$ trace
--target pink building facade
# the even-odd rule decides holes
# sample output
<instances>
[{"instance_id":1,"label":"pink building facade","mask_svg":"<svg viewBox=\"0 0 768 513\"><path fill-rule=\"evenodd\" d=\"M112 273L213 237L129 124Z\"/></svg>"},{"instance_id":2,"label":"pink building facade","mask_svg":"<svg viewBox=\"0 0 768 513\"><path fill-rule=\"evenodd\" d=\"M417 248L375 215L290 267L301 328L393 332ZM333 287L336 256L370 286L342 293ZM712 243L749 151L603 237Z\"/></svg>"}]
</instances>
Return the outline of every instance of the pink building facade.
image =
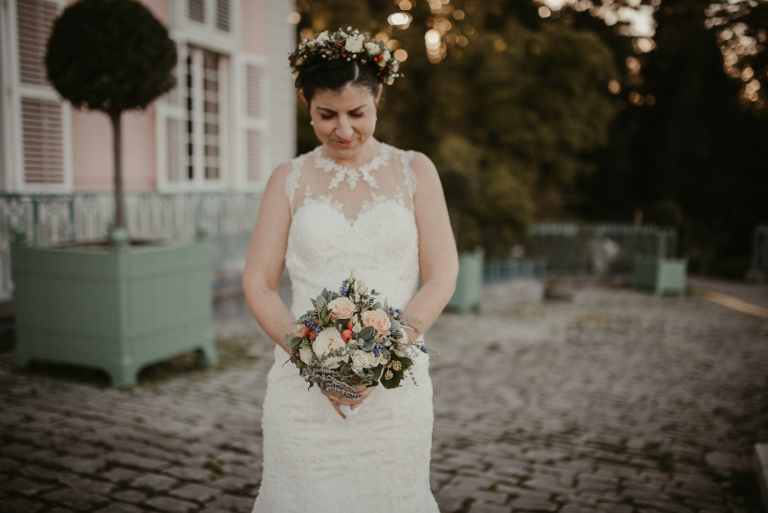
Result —
<instances>
[{"instance_id":1,"label":"pink building facade","mask_svg":"<svg viewBox=\"0 0 768 513\"><path fill-rule=\"evenodd\" d=\"M122 118L124 183L127 191L151 191L160 193L218 191L260 192L274 167L295 155L295 94L286 58L295 46L295 29L287 20L294 7L294 0L141 0L168 28L178 48L177 89L154 102L146 111L127 112ZM43 60L52 23L69 2L62 0L10 0L0 3L0 82L3 91L0 100L0 193L61 194L105 191L113 188L112 131L107 117L101 113L76 110L62 100L47 81Z\"/></svg>"}]
</instances>

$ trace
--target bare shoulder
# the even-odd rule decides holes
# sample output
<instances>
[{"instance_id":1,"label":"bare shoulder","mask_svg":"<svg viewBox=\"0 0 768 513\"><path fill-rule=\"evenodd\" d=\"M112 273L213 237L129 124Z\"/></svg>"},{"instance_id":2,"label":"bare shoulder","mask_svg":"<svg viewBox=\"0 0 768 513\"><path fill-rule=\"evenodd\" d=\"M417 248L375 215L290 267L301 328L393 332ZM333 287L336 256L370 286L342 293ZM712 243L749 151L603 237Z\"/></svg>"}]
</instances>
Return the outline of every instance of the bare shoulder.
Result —
<instances>
[{"instance_id":1,"label":"bare shoulder","mask_svg":"<svg viewBox=\"0 0 768 513\"><path fill-rule=\"evenodd\" d=\"M269 177L264 192L265 196L279 194L285 197L285 186L288 179L288 176L292 170L292 164L290 160L281 164L275 168Z\"/></svg>"},{"instance_id":2,"label":"bare shoulder","mask_svg":"<svg viewBox=\"0 0 768 513\"><path fill-rule=\"evenodd\" d=\"M292 170L292 161L286 161L276 167L270 176L267 183L275 187L283 186L286 182L288 176Z\"/></svg>"},{"instance_id":3,"label":"bare shoulder","mask_svg":"<svg viewBox=\"0 0 768 513\"><path fill-rule=\"evenodd\" d=\"M423 178L428 178L433 175L437 177L437 170L431 159L421 152L414 151L411 161L411 167L418 178L425 177Z\"/></svg>"},{"instance_id":4,"label":"bare shoulder","mask_svg":"<svg viewBox=\"0 0 768 513\"><path fill-rule=\"evenodd\" d=\"M433 162L424 154L420 152L414 152L411 162L411 169L413 170L416 180L416 194L422 197L424 192L434 192L442 189L438 172Z\"/></svg>"}]
</instances>

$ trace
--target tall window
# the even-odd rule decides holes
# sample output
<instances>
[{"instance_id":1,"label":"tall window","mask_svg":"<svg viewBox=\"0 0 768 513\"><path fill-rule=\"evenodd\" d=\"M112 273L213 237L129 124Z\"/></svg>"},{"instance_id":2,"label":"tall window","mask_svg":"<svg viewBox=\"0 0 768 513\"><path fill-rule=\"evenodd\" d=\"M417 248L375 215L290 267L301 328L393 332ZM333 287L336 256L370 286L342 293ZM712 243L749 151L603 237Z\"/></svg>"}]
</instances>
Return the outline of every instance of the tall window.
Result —
<instances>
[{"instance_id":1,"label":"tall window","mask_svg":"<svg viewBox=\"0 0 768 513\"><path fill-rule=\"evenodd\" d=\"M229 60L225 55L193 45L187 45L180 49L180 65L178 69L178 88L167 97L170 107L166 127L167 174L166 179L169 184L202 186L221 183L228 159L228 107L227 84Z\"/></svg>"}]
</instances>

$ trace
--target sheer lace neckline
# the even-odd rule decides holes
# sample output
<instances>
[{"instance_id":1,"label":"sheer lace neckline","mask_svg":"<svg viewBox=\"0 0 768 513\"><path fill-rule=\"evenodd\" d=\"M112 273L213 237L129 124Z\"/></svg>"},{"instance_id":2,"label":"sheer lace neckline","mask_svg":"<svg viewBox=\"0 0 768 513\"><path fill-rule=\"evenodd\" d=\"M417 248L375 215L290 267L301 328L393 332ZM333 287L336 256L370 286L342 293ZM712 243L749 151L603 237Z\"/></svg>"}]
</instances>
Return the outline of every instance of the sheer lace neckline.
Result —
<instances>
[{"instance_id":1,"label":"sheer lace neckline","mask_svg":"<svg viewBox=\"0 0 768 513\"><path fill-rule=\"evenodd\" d=\"M371 172L388 165L390 152L388 146L384 143L380 143L379 153L375 156L367 163L355 168L349 168L336 163L333 159L322 156L322 145L313 150L313 155L316 169L322 169L327 173L336 172L327 189L337 188L340 183L345 179L351 190L353 190L357 182L361 177L371 188L378 189L379 185Z\"/></svg>"}]
</instances>

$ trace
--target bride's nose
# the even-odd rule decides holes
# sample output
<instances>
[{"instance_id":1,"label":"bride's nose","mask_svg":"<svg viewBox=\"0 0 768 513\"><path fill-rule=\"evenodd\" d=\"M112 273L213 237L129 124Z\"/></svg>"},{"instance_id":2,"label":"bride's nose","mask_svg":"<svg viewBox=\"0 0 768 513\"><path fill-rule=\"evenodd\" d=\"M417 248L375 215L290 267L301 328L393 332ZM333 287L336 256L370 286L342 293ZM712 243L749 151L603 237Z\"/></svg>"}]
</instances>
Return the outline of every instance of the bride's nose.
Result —
<instances>
[{"instance_id":1,"label":"bride's nose","mask_svg":"<svg viewBox=\"0 0 768 513\"><path fill-rule=\"evenodd\" d=\"M349 119L340 115L338 124L336 128L336 133L339 138L343 140L347 140L352 138L354 132Z\"/></svg>"}]
</instances>

